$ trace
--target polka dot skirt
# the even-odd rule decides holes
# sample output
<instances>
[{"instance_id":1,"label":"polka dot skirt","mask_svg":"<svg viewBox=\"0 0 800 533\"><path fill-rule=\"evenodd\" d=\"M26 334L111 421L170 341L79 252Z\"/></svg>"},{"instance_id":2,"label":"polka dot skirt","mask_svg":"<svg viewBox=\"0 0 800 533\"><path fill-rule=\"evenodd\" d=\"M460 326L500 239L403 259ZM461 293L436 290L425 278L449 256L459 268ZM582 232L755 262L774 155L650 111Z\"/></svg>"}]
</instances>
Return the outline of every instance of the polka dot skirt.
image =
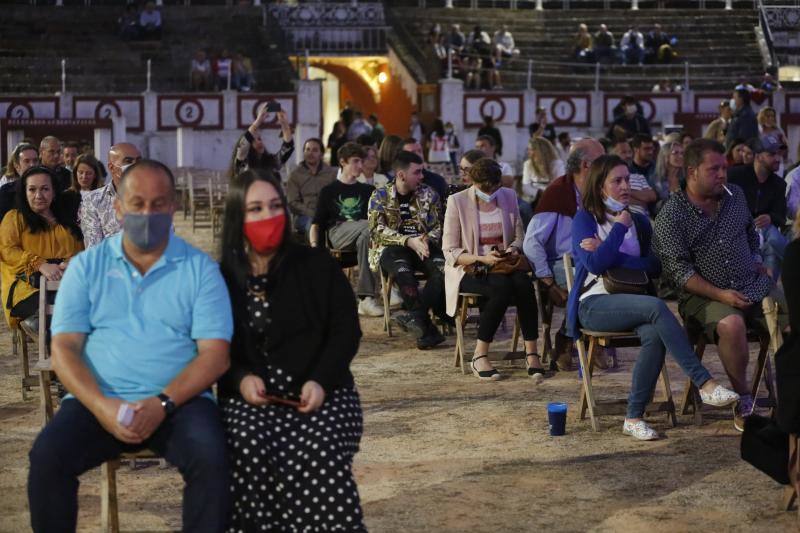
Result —
<instances>
[{"instance_id":1,"label":"polka dot skirt","mask_svg":"<svg viewBox=\"0 0 800 533\"><path fill-rule=\"evenodd\" d=\"M228 446L231 453L233 510L229 531L239 533L266 531L281 532L311 532L324 531L361 532L365 530L357 487L351 471L353 458L359 449L363 420L358 393L352 388L340 388L331 392L317 411L309 414L298 413L293 407L276 404L252 406L239 397L224 400L222 408ZM278 393L296 389L296 385L286 371L268 364L268 390ZM252 297L249 303L252 326L262 336L269 308L263 298Z\"/></svg>"}]
</instances>

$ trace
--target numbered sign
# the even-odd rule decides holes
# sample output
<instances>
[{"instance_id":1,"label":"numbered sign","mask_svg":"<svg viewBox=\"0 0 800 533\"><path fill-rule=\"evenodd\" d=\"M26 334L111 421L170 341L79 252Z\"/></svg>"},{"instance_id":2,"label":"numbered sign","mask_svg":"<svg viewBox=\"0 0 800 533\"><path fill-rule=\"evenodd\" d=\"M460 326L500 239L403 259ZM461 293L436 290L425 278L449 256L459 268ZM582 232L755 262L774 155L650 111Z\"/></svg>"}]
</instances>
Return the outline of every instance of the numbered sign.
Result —
<instances>
[{"instance_id":1,"label":"numbered sign","mask_svg":"<svg viewBox=\"0 0 800 533\"><path fill-rule=\"evenodd\" d=\"M126 130L135 132L144 131L144 102L141 96L117 96L109 98L101 96L75 96L73 100L73 116L77 118L112 119L116 117L125 117Z\"/></svg>"},{"instance_id":2,"label":"numbered sign","mask_svg":"<svg viewBox=\"0 0 800 533\"><path fill-rule=\"evenodd\" d=\"M158 130L169 130L181 127L190 127L198 129L223 129L223 100L221 95L166 95L158 97Z\"/></svg>"},{"instance_id":3,"label":"numbered sign","mask_svg":"<svg viewBox=\"0 0 800 533\"><path fill-rule=\"evenodd\" d=\"M54 119L59 118L59 102L58 98L52 97L32 97L28 98L18 97L0 97L0 118L15 120L46 119Z\"/></svg>"},{"instance_id":4,"label":"numbered sign","mask_svg":"<svg viewBox=\"0 0 800 533\"><path fill-rule=\"evenodd\" d=\"M557 94L541 93L537 95L537 106L545 110L548 122L558 126L585 127L590 125L590 98L588 95L572 94Z\"/></svg>"},{"instance_id":5,"label":"numbered sign","mask_svg":"<svg viewBox=\"0 0 800 533\"><path fill-rule=\"evenodd\" d=\"M256 117L260 108L269 103L276 103L280 105L283 112L285 112L289 121L292 125L296 124L297 119L296 106L296 94L276 94L272 95L264 94L239 94L237 100L237 120L238 128L244 129L250 126ZM272 112L267 115L263 125L264 128L273 129L279 129L280 126L277 120L277 113Z\"/></svg>"},{"instance_id":6,"label":"numbered sign","mask_svg":"<svg viewBox=\"0 0 800 533\"><path fill-rule=\"evenodd\" d=\"M523 98L521 94L482 94L476 95L470 94L464 95L465 123L466 127L480 127L484 122L483 117L491 116L497 124L514 124L518 126L523 126Z\"/></svg>"}]
</instances>

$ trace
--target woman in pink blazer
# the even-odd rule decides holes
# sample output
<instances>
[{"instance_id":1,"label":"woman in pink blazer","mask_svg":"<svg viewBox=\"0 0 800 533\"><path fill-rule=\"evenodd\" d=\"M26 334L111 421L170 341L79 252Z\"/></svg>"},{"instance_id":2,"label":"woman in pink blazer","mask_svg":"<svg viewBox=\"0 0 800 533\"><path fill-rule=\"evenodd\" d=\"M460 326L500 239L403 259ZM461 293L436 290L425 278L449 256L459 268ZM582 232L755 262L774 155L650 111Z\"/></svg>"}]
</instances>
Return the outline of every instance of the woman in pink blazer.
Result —
<instances>
[{"instance_id":1,"label":"woman in pink blazer","mask_svg":"<svg viewBox=\"0 0 800 533\"><path fill-rule=\"evenodd\" d=\"M537 351L538 323L537 309L532 281L527 272L516 271L510 274L489 273L485 275L466 274L465 267L469 265L482 264L490 267L502 260L499 251L506 251L516 256L520 256L524 234L515 191L501 187L501 169L497 161L483 157L468 170L472 186L449 197L445 214L443 241L445 284L447 314L455 316L458 291L482 294L477 344L471 364L474 375L482 380L499 380L502 376L492 366L487 356L494 335L509 305L517 307L527 358L528 373L537 383L543 379L544 373Z\"/></svg>"}]
</instances>

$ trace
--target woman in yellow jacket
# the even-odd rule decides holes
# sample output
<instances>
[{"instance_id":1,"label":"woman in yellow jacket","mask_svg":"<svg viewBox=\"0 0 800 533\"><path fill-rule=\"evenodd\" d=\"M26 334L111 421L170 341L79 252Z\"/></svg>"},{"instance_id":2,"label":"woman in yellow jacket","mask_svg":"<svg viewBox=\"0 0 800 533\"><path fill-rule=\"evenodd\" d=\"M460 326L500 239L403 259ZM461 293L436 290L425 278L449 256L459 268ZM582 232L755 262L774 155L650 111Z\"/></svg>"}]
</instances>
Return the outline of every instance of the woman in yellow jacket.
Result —
<instances>
[{"instance_id":1,"label":"woman in yellow jacket","mask_svg":"<svg viewBox=\"0 0 800 533\"><path fill-rule=\"evenodd\" d=\"M82 236L77 223L66 216L60 201L60 195L54 185L54 176L50 170L44 167L33 167L23 173L17 192L16 207L7 213L0 224L0 278L3 309L9 324L34 316L38 309L38 290L31 285L31 280L37 273L49 280L60 280L70 258L83 249Z\"/></svg>"}]
</instances>

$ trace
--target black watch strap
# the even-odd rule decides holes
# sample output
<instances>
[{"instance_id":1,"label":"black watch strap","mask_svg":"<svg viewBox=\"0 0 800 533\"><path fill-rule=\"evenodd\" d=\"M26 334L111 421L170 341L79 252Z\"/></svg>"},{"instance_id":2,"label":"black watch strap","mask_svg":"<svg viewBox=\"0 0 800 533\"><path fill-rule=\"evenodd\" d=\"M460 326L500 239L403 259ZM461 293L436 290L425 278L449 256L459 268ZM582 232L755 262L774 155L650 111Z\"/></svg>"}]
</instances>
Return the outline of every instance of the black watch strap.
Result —
<instances>
[{"instance_id":1,"label":"black watch strap","mask_svg":"<svg viewBox=\"0 0 800 533\"><path fill-rule=\"evenodd\" d=\"M176 406L173 400L167 395L163 393L159 393L157 397L158 397L165 412L167 416L171 415L175 410Z\"/></svg>"}]
</instances>

